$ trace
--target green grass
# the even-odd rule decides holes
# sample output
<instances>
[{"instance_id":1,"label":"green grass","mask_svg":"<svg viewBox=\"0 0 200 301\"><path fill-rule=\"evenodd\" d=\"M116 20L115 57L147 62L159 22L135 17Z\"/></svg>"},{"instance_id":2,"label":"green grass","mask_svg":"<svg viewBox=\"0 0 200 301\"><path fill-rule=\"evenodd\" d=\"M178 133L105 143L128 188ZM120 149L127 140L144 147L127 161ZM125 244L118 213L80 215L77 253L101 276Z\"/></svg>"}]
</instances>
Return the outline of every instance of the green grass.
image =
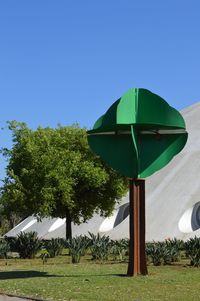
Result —
<instances>
[{"instance_id":1,"label":"green grass","mask_svg":"<svg viewBox=\"0 0 200 301\"><path fill-rule=\"evenodd\" d=\"M199 301L200 277L200 269L191 267L183 263L170 266L162 266L160 267L148 266L149 276L128 277L124 277L127 270L127 264L123 263L106 263L102 264L92 262L86 259L79 264L75 265L71 264L69 256L62 256L49 260L43 267L41 259L29 260L9 259L6 266L6 260L0 260L0 293L12 294L46 299L47 300L62 301L89 300L93 301L98 300L104 301L109 300L132 301L136 300L145 301L167 300L180 301Z\"/></svg>"}]
</instances>

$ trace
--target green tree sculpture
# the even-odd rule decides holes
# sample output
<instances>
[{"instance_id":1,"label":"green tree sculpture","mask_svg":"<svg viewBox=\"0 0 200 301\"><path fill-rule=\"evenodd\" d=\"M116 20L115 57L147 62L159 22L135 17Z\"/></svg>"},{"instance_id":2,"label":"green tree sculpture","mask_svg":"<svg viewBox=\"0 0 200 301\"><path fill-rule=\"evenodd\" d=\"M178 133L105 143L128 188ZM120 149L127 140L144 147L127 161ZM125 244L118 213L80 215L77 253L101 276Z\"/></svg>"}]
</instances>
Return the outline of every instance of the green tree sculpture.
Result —
<instances>
[{"instance_id":1,"label":"green tree sculpture","mask_svg":"<svg viewBox=\"0 0 200 301\"><path fill-rule=\"evenodd\" d=\"M103 159L110 166L125 176L131 179L130 184L130 239L135 239L130 244L130 253L128 275L139 274L137 273L146 274L147 273L144 248L145 242L145 205L144 180L138 180L148 177L166 165L177 154L182 150L187 140L187 134L184 120L180 113L169 105L166 101L159 96L145 89L134 88L129 90L110 107L105 114L97 120L92 130L88 131L88 139L91 149ZM131 216L134 212L135 216ZM133 198L136 201L132 202Z\"/></svg>"}]
</instances>

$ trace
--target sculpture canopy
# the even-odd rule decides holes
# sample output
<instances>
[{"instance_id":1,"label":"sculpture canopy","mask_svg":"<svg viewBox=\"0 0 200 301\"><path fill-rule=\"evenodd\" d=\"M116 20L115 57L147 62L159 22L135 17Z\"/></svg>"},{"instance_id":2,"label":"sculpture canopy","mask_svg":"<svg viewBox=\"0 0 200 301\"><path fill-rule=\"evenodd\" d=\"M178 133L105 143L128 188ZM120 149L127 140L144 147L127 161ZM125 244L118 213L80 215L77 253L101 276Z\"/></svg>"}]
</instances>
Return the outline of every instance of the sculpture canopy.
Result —
<instances>
[{"instance_id":1,"label":"sculpture canopy","mask_svg":"<svg viewBox=\"0 0 200 301\"><path fill-rule=\"evenodd\" d=\"M113 168L123 175L132 178L144 178L149 176L163 167L177 154L182 150L187 140L187 133L185 129L185 123L183 118L179 112L173 108L163 99L159 96L145 89L134 88L129 90L108 109L106 113L97 120L92 130L88 131L88 141L91 149Z\"/></svg>"}]
</instances>

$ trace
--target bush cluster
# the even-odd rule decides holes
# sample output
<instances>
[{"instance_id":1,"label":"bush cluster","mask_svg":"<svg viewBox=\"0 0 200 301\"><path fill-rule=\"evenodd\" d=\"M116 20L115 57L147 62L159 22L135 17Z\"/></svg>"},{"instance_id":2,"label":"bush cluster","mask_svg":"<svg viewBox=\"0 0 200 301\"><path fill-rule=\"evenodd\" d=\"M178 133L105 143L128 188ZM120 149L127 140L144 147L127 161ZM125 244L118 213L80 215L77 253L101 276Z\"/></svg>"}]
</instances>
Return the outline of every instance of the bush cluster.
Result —
<instances>
[{"instance_id":1,"label":"bush cluster","mask_svg":"<svg viewBox=\"0 0 200 301\"><path fill-rule=\"evenodd\" d=\"M190 264L193 266L200 267L200 238L198 238L195 236L196 237L192 238L185 242L185 249L186 255L189 259L190 257Z\"/></svg>"},{"instance_id":2,"label":"bush cluster","mask_svg":"<svg viewBox=\"0 0 200 301\"><path fill-rule=\"evenodd\" d=\"M20 233L16 238L8 239L0 239L0 258L7 258L8 252L17 252L21 258L34 258L39 251L44 264L47 260L47 258L57 256L62 253L63 248L68 249L70 255L73 263L77 263L80 262L81 257L87 253L91 255L91 259L103 262L109 259L114 260L123 261L127 259L129 248L129 239L112 240L107 236L95 235L89 232L89 237L81 235L68 240L62 239L53 239L46 241L39 240L36 232L31 232L27 233ZM158 266L162 264L167 265L180 260L181 254L190 259L190 264L196 267L200 267L200 238L194 237L185 242L175 239L169 239L163 242L156 242L146 243L146 254L148 262Z\"/></svg>"},{"instance_id":3,"label":"bush cluster","mask_svg":"<svg viewBox=\"0 0 200 301\"><path fill-rule=\"evenodd\" d=\"M38 251L41 249L42 245L40 240L38 239L37 234L36 232L32 232L24 233L26 232L21 232L16 238L12 238L7 240L8 244L9 242L10 250L11 252L15 252L19 253L20 258L26 259L27 258L29 259L34 258Z\"/></svg>"},{"instance_id":4,"label":"bush cluster","mask_svg":"<svg viewBox=\"0 0 200 301\"><path fill-rule=\"evenodd\" d=\"M175 239L171 240L167 240L163 242L157 242L147 243L146 246L146 253L148 261L153 263L153 265L158 266L162 264L167 265L180 260L180 253L183 247L182 241Z\"/></svg>"}]
</instances>

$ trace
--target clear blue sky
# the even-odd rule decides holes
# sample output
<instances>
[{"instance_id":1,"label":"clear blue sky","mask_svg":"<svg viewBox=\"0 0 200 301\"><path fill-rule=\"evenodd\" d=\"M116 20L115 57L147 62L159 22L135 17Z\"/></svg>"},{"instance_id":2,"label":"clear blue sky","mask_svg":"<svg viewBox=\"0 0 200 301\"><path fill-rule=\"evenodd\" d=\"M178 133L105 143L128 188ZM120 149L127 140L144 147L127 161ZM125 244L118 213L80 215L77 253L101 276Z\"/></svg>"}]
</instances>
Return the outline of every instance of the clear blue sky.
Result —
<instances>
[{"instance_id":1,"label":"clear blue sky","mask_svg":"<svg viewBox=\"0 0 200 301\"><path fill-rule=\"evenodd\" d=\"M128 89L132 87L144 87L160 95L173 106L180 109L200 100L200 0L194 0L96 0L8 0L0 2L0 88L1 110L0 127L4 126L7 120L25 121L32 129L40 125L54 127L59 123L67 125L77 122L82 126L91 127L96 119L119 97ZM8 133L0 131L0 147L10 144L11 139ZM0 178L4 173L5 163L1 159L0 168Z\"/></svg>"}]
</instances>

